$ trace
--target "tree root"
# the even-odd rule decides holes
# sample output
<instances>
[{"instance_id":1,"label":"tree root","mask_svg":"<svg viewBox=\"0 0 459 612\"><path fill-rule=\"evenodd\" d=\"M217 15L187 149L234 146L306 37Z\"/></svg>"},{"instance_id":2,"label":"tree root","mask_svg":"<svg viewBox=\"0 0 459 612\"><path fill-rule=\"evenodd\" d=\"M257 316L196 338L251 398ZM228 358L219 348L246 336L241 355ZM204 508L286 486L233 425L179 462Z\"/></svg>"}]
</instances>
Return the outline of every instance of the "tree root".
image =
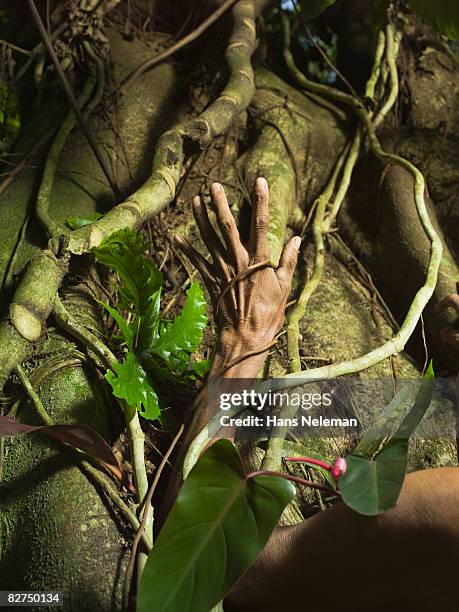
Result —
<instances>
[{"instance_id":1,"label":"tree root","mask_svg":"<svg viewBox=\"0 0 459 612\"><path fill-rule=\"evenodd\" d=\"M430 259L424 284L417 292L398 332L389 340L381 346L367 354L353 360L287 375L283 377L282 388L297 384L298 379L305 380L324 379L358 372L402 351L415 328L426 305L432 296L435 288L443 250L441 241L429 217L424 197L425 183L422 173L408 160L397 155L389 153L383 150L376 135L370 116L361 101L347 94L326 86L312 82L303 75L295 65L289 49L290 34L288 20L284 18L284 55L290 71L300 86L329 96L352 107L364 125L368 137L371 150L378 158L387 163L395 163L409 172L413 178L414 196L417 214L424 230L431 243Z\"/></svg>"},{"instance_id":2,"label":"tree root","mask_svg":"<svg viewBox=\"0 0 459 612\"><path fill-rule=\"evenodd\" d=\"M173 199L181 175L184 158L183 141L190 140L204 146L212 138L228 129L237 114L244 110L251 100L254 88L250 58L255 46L255 4L250 0L239 0L233 8L234 26L227 52L227 58L230 68L230 76L226 87L219 98L196 119L185 125L180 125L161 136L154 156L152 174L145 184L124 202L114 207L98 221L71 233L66 244L66 255L85 253L99 244L103 238L120 229L127 228L136 228L161 210ZM58 282L47 283L40 299L38 314L32 300L32 311L27 304L23 310L21 302L14 309L14 327L18 324L19 337L2 329L10 323L0 324L0 342L2 356L0 363L0 382L2 386L15 366L21 363L27 353L23 338L33 342L39 338L45 321L52 309L57 290L64 276L63 272ZM13 299L17 302L16 295L27 301L32 288L29 278L38 267L33 260ZM38 258L42 266L42 280L55 275L53 266L43 256ZM3 358L4 346L1 341L4 336L13 344L17 341L19 347L9 347L8 356ZM59 239L55 235L53 245ZM22 360L16 361L15 354ZM264 2L258 2L261 8Z\"/></svg>"}]
</instances>

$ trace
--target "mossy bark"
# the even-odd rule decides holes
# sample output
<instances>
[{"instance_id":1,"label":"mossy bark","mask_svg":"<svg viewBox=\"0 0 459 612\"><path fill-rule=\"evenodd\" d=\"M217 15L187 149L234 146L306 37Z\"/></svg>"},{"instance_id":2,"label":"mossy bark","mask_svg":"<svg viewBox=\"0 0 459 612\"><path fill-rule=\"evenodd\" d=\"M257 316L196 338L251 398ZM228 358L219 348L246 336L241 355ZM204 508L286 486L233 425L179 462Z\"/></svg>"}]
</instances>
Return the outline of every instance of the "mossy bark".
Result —
<instances>
[{"instance_id":1,"label":"mossy bark","mask_svg":"<svg viewBox=\"0 0 459 612\"><path fill-rule=\"evenodd\" d=\"M128 531L105 497L76 466L75 457L60 445L36 434L6 440L3 462L3 478L0 483L0 589L62 590L64 594L64 611L121 610L122 575L126 563ZM155 141L168 120L167 110L176 88L175 70L166 63L141 78L134 91L127 92L112 110L115 126L97 114L91 120L91 126L116 171L117 182L127 194L148 177ZM49 213L62 224L67 217L84 215L96 210L103 211L113 204L110 190L83 135L76 129L70 136L62 154L50 200ZM55 422L82 422L94 427L110 442L117 416L101 389L101 382L88 365L63 369L50 375L36 390ZM0 229L0 270L6 271L14 251L13 274L18 275L34 254L47 243L32 221L23 239L19 240L22 226L31 212L41 170L40 162L37 168L26 168L13 182L2 198L2 225ZM42 351L67 355L72 343L54 331L35 344L16 338L15 314L12 323L4 322L3 341L14 335L10 343L16 354L9 356L4 371L19 356L19 362ZM124 41L118 33L110 32L110 38L116 77L121 78L152 52L140 43ZM45 116L57 116L50 108L59 108L60 118L64 114L62 106L51 100L35 113L18 148L25 150L32 144L30 135L44 131L33 126ZM72 300L76 295L78 314L98 324L93 305L73 291ZM17 418L28 423L38 423L33 407L23 402ZM14 275L2 277L7 281L5 289L11 289ZM48 313L39 309L39 321L43 324ZM72 267L69 274L71 279L75 271Z\"/></svg>"}]
</instances>

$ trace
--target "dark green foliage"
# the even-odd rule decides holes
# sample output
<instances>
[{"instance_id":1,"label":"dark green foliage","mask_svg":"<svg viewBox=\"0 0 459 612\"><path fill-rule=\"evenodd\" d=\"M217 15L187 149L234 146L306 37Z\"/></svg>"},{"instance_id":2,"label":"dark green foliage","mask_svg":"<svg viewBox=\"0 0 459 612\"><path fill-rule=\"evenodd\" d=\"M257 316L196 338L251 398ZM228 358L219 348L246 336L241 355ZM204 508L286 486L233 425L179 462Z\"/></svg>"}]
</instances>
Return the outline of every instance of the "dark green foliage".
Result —
<instances>
[{"instance_id":1,"label":"dark green foliage","mask_svg":"<svg viewBox=\"0 0 459 612\"><path fill-rule=\"evenodd\" d=\"M208 612L228 591L242 573L249 567L266 543L284 508L294 497L295 489L291 483L278 476L245 476L241 460L235 447L229 440L219 440L204 453L190 473L185 482L149 557L142 577L138 598L138 612L149 612L153 610L164 612Z\"/></svg>"},{"instance_id":2,"label":"dark green foliage","mask_svg":"<svg viewBox=\"0 0 459 612\"><path fill-rule=\"evenodd\" d=\"M197 349L201 343L203 331L207 324L207 317L205 313L206 304L203 293L198 283L193 283L187 293L187 298L183 310L170 324L166 326L161 334L155 337L148 348L152 353L160 357L171 371L183 372L189 362L189 355ZM200 368L202 372L202 364Z\"/></svg>"},{"instance_id":3,"label":"dark green foliage","mask_svg":"<svg viewBox=\"0 0 459 612\"><path fill-rule=\"evenodd\" d=\"M114 368L114 372L107 372L106 378L112 387L115 396L125 400L146 418L155 419L160 416L158 397L153 386L154 381L175 380L180 383L187 379L205 375L207 362L194 363L187 374L191 354L199 348L207 322L206 305L203 293L198 283L193 283L187 293L187 298L182 312L172 321L165 321L160 319L160 303L162 284L162 276L152 263L143 256L148 247L141 236L126 228L113 234L93 250L96 259L117 273L120 279L117 308L101 302L116 322L128 349L126 359ZM133 321L128 323L119 309L130 312Z\"/></svg>"},{"instance_id":4,"label":"dark green foliage","mask_svg":"<svg viewBox=\"0 0 459 612\"><path fill-rule=\"evenodd\" d=\"M402 422L397 430L381 451L372 459L355 454L351 454L346 458L347 464L347 472L339 481L340 490L342 494L344 502L350 507L361 514L372 516L379 514L395 505L402 487L407 466L408 440L419 424L431 402L434 385L434 375L432 364L430 364L418 391L414 405Z\"/></svg>"}]
</instances>

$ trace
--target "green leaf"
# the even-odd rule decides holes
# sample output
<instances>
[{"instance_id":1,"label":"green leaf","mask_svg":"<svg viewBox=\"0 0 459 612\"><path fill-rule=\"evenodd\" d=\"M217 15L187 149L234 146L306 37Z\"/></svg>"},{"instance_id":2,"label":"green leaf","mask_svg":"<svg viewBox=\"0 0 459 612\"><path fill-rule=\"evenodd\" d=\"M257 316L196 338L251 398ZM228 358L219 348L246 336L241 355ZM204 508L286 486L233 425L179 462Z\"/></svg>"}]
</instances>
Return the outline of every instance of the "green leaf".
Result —
<instances>
[{"instance_id":1,"label":"green leaf","mask_svg":"<svg viewBox=\"0 0 459 612\"><path fill-rule=\"evenodd\" d=\"M99 246L92 249L97 260L117 272L122 282L119 292L119 308L130 309L132 304L135 313L139 316L146 316L151 306L150 300L154 299L154 294L162 287L162 274L143 255L146 245L142 237L128 229L123 229L104 239Z\"/></svg>"},{"instance_id":2,"label":"green leaf","mask_svg":"<svg viewBox=\"0 0 459 612\"><path fill-rule=\"evenodd\" d=\"M349 507L361 514L369 516L375 516L392 507L396 504L405 476L407 464L407 454L408 444L403 441L383 450L374 460L368 460L367 458L352 454L346 458L347 466L346 474L340 478L339 485L343 500Z\"/></svg>"},{"instance_id":3,"label":"green leaf","mask_svg":"<svg viewBox=\"0 0 459 612\"><path fill-rule=\"evenodd\" d=\"M210 368L211 364L211 360L199 360L201 361L194 362L192 363L190 368L191 372L196 374L196 375L200 377L204 377L208 372Z\"/></svg>"},{"instance_id":4,"label":"green leaf","mask_svg":"<svg viewBox=\"0 0 459 612\"><path fill-rule=\"evenodd\" d=\"M163 612L207 612L221 600L242 573L250 566L266 543L283 510L294 496L295 490L292 484L280 477L266 476L246 477L237 450L229 440L219 440L203 454L188 476L148 558L141 581L138 597L138 612L149 612L156 610Z\"/></svg>"},{"instance_id":5,"label":"green leaf","mask_svg":"<svg viewBox=\"0 0 459 612\"><path fill-rule=\"evenodd\" d=\"M302 10L304 16L306 20L310 20L314 19L320 15L329 7L334 4L336 0L308 0L303 3Z\"/></svg>"},{"instance_id":6,"label":"green leaf","mask_svg":"<svg viewBox=\"0 0 459 612\"><path fill-rule=\"evenodd\" d=\"M160 335L150 348L152 352L163 359L171 370L179 368L184 369L188 362L190 354L198 348L202 340L204 330L207 324L206 308L206 304L203 292L198 283L193 283L190 287L187 293L187 298L183 310L175 319L162 330L160 329Z\"/></svg>"},{"instance_id":7,"label":"green leaf","mask_svg":"<svg viewBox=\"0 0 459 612\"><path fill-rule=\"evenodd\" d=\"M160 414L157 395L148 380L146 373L133 353L128 352L125 359L114 367L114 372L108 370L105 377L111 386L115 396L125 400L129 406L136 408L144 418L151 420L157 419Z\"/></svg>"},{"instance_id":8,"label":"green leaf","mask_svg":"<svg viewBox=\"0 0 459 612\"><path fill-rule=\"evenodd\" d=\"M431 361L424 375L413 406L409 412L405 417L389 442L387 446L397 443L400 440L407 441L418 426L425 414L431 402L435 384L435 378L432 361Z\"/></svg>"},{"instance_id":9,"label":"green leaf","mask_svg":"<svg viewBox=\"0 0 459 612\"><path fill-rule=\"evenodd\" d=\"M161 287L150 296L147 308L143 313L133 324L135 331L137 340L136 345L139 352L143 351L150 348L154 340L158 335L158 328L160 321L159 317L160 311L161 289Z\"/></svg>"},{"instance_id":10,"label":"green leaf","mask_svg":"<svg viewBox=\"0 0 459 612\"><path fill-rule=\"evenodd\" d=\"M412 10L428 22L439 32L451 40L459 41L459 5L457 0L438 0L434 2L431 0L407 0Z\"/></svg>"},{"instance_id":11,"label":"green leaf","mask_svg":"<svg viewBox=\"0 0 459 612\"><path fill-rule=\"evenodd\" d=\"M350 507L361 514L372 516L382 513L386 509L395 506L403 484L407 466L408 441L410 437L421 421L432 399L435 379L431 361L423 378L413 406L383 450L372 460L353 453L346 458L347 464L347 473L339 479L339 486L345 503Z\"/></svg>"},{"instance_id":12,"label":"green leaf","mask_svg":"<svg viewBox=\"0 0 459 612\"><path fill-rule=\"evenodd\" d=\"M80 217L71 217L65 220L65 224L70 230L75 230L88 225L102 218L103 214L98 212L94 212Z\"/></svg>"},{"instance_id":13,"label":"green leaf","mask_svg":"<svg viewBox=\"0 0 459 612\"><path fill-rule=\"evenodd\" d=\"M114 308L105 302L99 301L99 302L109 313L118 325L127 344L130 350L133 350L134 340L134 332L128 324L122 315Z\"/></svg>"}]
</instances>

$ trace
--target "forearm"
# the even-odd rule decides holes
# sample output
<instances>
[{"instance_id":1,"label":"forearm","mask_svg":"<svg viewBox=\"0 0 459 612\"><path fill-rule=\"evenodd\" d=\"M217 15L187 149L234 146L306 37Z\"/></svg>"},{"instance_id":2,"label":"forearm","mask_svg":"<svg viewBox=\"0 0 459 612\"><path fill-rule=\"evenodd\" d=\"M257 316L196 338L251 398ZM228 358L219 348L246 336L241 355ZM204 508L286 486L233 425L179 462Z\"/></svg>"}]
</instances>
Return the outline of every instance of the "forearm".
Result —
<instances>
[{"instance_id":1,"label":"forearm","mask_svg":"<svg viewBox=\"0 0 459 612\"><path fill-rule=\"evenodd\" d=\"M346 612L351 600L354 610L373 612L394 609L401 609L418 612L436 609L447 611L457 610L457 560L459 556L459 468L439 468L412 473L407 476L398 504L378 517L364 517L354 512L341 503L292 527L276 528L268 543L251 568L240 578L228 596L225 608L229 612L275 612L284 608L301 609L306 605L315 612ZM434 606L431 599L434 592L438 606ZM427 563L425 559L436 559L434 564ZM350 550L352 554L352 562L347 562ZM383 584L391 584L391 589L384 589Z\"/></svg>"}]
</instances>

